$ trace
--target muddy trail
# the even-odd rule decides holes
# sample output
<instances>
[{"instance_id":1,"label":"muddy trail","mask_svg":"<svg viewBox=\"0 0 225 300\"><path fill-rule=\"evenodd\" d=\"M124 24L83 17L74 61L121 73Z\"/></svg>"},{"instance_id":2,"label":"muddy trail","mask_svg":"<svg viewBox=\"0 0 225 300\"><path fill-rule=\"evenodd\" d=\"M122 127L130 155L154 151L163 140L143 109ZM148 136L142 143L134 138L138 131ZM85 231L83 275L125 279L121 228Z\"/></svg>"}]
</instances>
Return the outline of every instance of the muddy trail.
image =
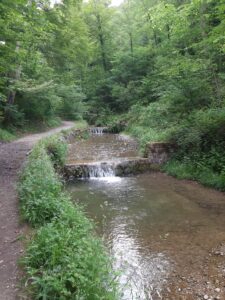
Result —
<instances>
[{"instance_id":1,"label":"muddy trail","mask_svg":"<svg viewBox=\"0 0 225 300\"><path fill-rule=\"evenodd\" d=\"M61 126L43 133L29 135L10 143L0 144L0 242L0 300L8 300L21 299L18 295L18 285L20 281L20 271L18 267L18 260L23 252L23 247L20 238L24 231L25 225L20 223L19 216L19 210L18 199L16 189L19 173L26 159L27 154L40 139L61 131L67 129L74 127L74 122L63 122Z\"/></svg>"}]
</instances>

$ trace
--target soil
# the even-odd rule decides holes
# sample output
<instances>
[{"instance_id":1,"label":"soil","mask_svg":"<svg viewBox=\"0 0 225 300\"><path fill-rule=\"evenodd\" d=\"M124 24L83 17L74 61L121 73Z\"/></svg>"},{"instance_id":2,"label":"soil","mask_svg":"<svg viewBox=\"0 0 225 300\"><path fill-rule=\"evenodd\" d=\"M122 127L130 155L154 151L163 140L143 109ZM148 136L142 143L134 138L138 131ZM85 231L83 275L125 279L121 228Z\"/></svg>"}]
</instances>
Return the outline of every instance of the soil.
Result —
<instances>
[{"instance_id":1,"label":"soil","mask_svg":"<svg viewBox=\"0 0 225 300\"><path fill-rule=\"evenodd\" d=\"M19 202L16 189L19 173L24 163L29 152L35 144L37 142L42 138L75 126L73 122L63 122L62 126L43 133L29 135L10 143L0 144L0 300L19 300L26 299L19 295L19 287L21 279L21 271L17 263L23 252L23 244L21 240L21 237L25 231L25 227L26 225L20 222L19 213Z\"/></svg>"}]
</instances>

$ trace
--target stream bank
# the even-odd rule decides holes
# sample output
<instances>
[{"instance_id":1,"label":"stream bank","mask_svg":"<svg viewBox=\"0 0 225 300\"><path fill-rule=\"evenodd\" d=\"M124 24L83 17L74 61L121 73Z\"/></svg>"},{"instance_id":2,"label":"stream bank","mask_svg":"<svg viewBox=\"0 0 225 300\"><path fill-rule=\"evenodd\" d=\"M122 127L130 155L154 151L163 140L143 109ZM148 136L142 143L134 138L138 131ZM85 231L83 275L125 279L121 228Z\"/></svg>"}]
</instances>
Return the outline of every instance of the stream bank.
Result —
<instances>
[{"instance_id":1,"label":"stream bank","mask_svg":"<svg viewBox=\"0 0 225 300\"><path fill-rule=\"evenodd\" d=\"M0 240L2 241L0 245L0 300L13 300L17 299L18 289L18 285L21 278L21 274L19 269L17 263L24 250L20 238L24 231L26 226L20 222L17 193L16 188L20 171L26 159L27 154L40 139L56 133L62 130L70 129L75 126L73 122L63 122L63 125L59 127L43 133L29 135L13 142L0 145L0 226Z\"/></svg>"}]
</instances>

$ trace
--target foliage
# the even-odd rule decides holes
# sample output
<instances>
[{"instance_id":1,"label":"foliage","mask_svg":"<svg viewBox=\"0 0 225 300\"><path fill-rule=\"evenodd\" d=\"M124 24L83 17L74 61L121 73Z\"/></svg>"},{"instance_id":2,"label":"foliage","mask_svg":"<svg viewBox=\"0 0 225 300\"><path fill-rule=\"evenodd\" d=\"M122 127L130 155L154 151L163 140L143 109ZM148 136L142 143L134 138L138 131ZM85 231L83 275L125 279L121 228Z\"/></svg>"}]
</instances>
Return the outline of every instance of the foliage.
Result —
<instances>
[{"instance_id":1,"label":"foliage","mask_svg":"<svg viewBox=\"0 0 225 300\"><path fill-rule=\"evenodd\" d=\"M61 195L61 189L62 187L46 152L43 147L36 147L33 151L25 168L21 177L19 188L19 192L22 217L34 226L43 224L50 221L55 217L60 215L63 200L56 201L56 199L62 198Z\"/></svg>"},{"instance_id":2,"label":"foliage","mask_svg":"<svg viewBox=\"0 0 225 300\"><path fill-rule=\"evenodd\" d=\"M111 6L108 0L73 1L67 0L52 6L49 1L2 0L0 4L1 17L0 24L0 117L1 127L22 127L29 121L51 122L58 116L79 121L83 117L92 124L103 126L118 125L123 118L128 126L128 131L140 139L142 148L150 141L171 140L179 145L179 160L191 155L200 151L203 155L210 154L213 145L219 154L224 141L225 73L225 41L224 37L225 21L223 0L191 1L169 0L126 0L118 7ZM120 115L118 124L113 121L116 115Z\"/></svg>"},{"instance_id":3,"label":"foliage","mask_svg":"<svg viewBox=\"0 0 225 300\"><path fill-rule=\"evenodd\" d=\"M36 299L88 299L92 300L96 299L115 299L115 293L112 289L109 292L111 278L109 273L110 265L107 257L100 241L90 233L90 225L81 211L69 204L64 216L55 221L40 228L37 232L28 248L27 253L24 258L24 262L29 276L32 280L32 285L35 289Z\"/></svg>"},{"instance_id":4,"label":"foliage","mask_svg":"<svg viewBox=\"0 0 225 300\"><path fill-rule=\"evenodd\" d=\"M225 191L225 175L224 164L221 172L215 172L208 162L205 158L198 160L193 160L188 157L183 157L182 161L173 159L166 164L162 169L170 175L175 176L180 179L187 179L196 180L205 185L216 188L222 191ZM211 154L210 159L211 160L217 159L217 156L212 156Z\"/></svg>"},{"instance_id":5,"label":"foliage","mask_svg":"<svg viewBox=\"0 0 225 300\"><path fill-rule=\"evenodd\" d=\"M77 119L81 119L84 109L82 102L84 98L84 94L80 86L80 81L88 60L89 55L88 46L88 37L84 21L82 20L79 1L65 1L64 5L56 5L52 7L50 1L46 0L42 1L29 1L21 0L13 1L11 0L7 1L3 0L0 4L0 11L1 15L0 26L0 98L1 102L0 113L3 114L3 122L5 126L14 127L24 126L24 120L32 120L45 122L49 119L53 119L58 115L68 118Z\"/></svg>"},{"instance_id":6,"label":"foliage","mask_svg":"<svg viewBox=\"0 0 225 300\"><path fill-rule=\"evenodd\" d=\"M17 105L10 105L6 104L2 106L3 110L3 114L8 117L5 117L3 123L7 125L8 124L10 123L10 126L13 127L21 128L25 123L24 117L24 113L23 112L19 110Z\"/></svg>"},{"instance_id":7,"label":"foliage","mask_svg":"<svg viewBox=\"0 0 225 300\"><path fill-rule=\"evenodd\" d=\"M13 141L11 140L15 139L15 135L8 131L4 129L1 129L0 127L0 142L2 141L6 142Z\"/></svg>"},{"instance_id":8,"label":"foliage","mask_svg":"<svg viewBox=\"0 0 225 300\"><path fill-rule=\"evenodd\" d=\"M111 58L111 67L100 74L92 73L92 78L86 77L85 82L89 112L93 113L92 123L111 125L111 115L124 115L120 118L125 120L128 126L126 130L140 140L142 151L147 143L153 141L169 141L178 145L176 156L172 162L167 167L167 171L178 175L196 179L209 185L222 189L225 163L223 157L224 141L225 75L224 30L225 26L224 9L224 1L186 1L172 0L146 1L128 0L114 10L106 5L102 14L108 13L110 17L108 23L104 23L105 31L113 24L114 28L112 35L108 35L113 51L109 50L106 56ZM94 64L97 70L95 55L89 67L90 72ZM95 37L96 44L99 38Z\"/></svg>"},{"instance_id":9,"label":"foliage","mask_svg":"<svg viewBox=\"0 0 225 300\"><path fill-rule=\"evenodd\" d=\"M45 138L42 142L42 144L51 160L55 168L62 167L63 167L66 161L68 146L63 139L62 135L60 133L59 135L55 135L51 137L47 138Z\"/></svg>"},{"instance_id":10,"label":"foliage","mask_svg":"<svg viewBox=\"0 0 225 300\"><path fill-rule=\"evenodd\" d=\"M59 112L61 117L65 119L77 120L81 120L83 115L85 111L85 107L84 103L85 95L83 94L81 89L76 86L72 85L70 86L60 85L58 86L57 87L57 93L61 99L63 99L59 108Z\"/></svg>"},{"instance_id":11,"label":"foliage","mask_svg":"<svg viewBox=\"0 0 225 300\"><path fill-rule=\"evenodd\" d=\"M177 122L176 116L169 113L168 107L168 103L164 101L160 103L156 102L144 107L139 105L133 106L128 115L128 126L127 131L131 134L139 139L142 151L144 151L146 144L150 142L165 141L169 140L175 130L176 130Z\"/></svg>"},{"instance_id":12,"label":"foliage","mask_svg":"<svg viewBox=\"0 0 225 300\"><path fill-rule=\"evenodd\" d=\"M23 265L25 269L30 292L34 297L34 299L84 299L97 300L104 299L113 300L117 298L115 281L112 277L111 264L102 243L93 233L93 225L85 216L79 207L71 203L69 196L64 193L62 189L62 184L55 172L52 161L47 153L48 150L54 148L54 153L57 153L58 157L54 157L53 162L63 161L65 147L61 146L62 142L56 137L42 141L35 147L20 178L19 191L22 215L31 225L38 228L32 239L22 260Z\"/></svg>"}]
</instances>

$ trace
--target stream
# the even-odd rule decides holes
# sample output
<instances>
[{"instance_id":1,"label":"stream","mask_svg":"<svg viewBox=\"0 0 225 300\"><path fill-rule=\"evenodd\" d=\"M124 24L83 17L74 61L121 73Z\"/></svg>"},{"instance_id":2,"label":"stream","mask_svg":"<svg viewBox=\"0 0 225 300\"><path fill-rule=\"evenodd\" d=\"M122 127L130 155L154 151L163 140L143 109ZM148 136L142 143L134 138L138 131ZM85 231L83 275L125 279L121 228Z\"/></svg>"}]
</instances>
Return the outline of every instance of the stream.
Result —
<instances>
[{"instance_id":1,"label":"stream","mask_svg":"<svg viewBox=\"0 0 225 300\"><path fill-rule=\"evenodd\" d=\"M187 181L180 181L159 172L152 172L126 177L117 177L112 172L100 171L91 175L93 176L68 183L67 188L71 194L74 201L83 205L87 214L96 224L97 233L102 237L113 258L114 264L114 269L120 271L119 280L121 300L192 299L203 299L211 293L213 298L217 296L225 299L224 289L225 267L223 256L223 250L225 238L225 198L224 194L203 187L195 183ZM96 161L119 160L134 157L138 157L137 144L134 140L122 135L102 134L101 131L93 134L90 138L84 141L76 141L70 146L69 163L92 163Z\"/></svg>"}]
</instances>

